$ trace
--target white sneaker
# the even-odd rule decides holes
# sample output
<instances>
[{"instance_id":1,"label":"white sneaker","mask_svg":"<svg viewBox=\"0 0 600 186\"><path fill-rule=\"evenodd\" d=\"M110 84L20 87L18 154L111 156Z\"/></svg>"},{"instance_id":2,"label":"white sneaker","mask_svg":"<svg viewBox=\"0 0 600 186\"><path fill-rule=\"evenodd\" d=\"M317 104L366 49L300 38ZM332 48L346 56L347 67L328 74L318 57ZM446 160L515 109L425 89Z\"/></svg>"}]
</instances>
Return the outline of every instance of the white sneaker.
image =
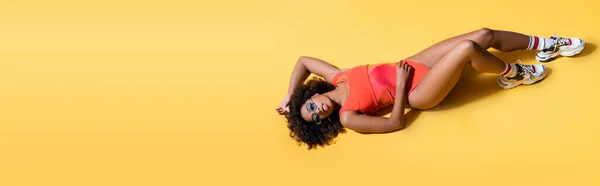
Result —
<instances>
[{"instance_id":1,"label":"white sneaker","mask_svg":"<svg viewBox=\"0 0 600 186\"><path fill-rule=\"evenodd\" d=\"M573 56L580 53L584 49L585 45L585 41L579 38L563 38L559 36L554 35L549 37L555 41L555 45L547 49L542 50L537 53L535 57L538 61L543 62L548 62L559 55L564 56Z\"/></svg>"},{"instance_id":2,"label":"white sneaker","mask_svg":"<svg viewBox=\"0 0 600 186\"><path fill-rule=\"evenodd\" d=\"M512 77L500 76L497 81L499 86L504 89L510 89L518 86L523 84L528 85L533 84L544 79L547 74L546 66L540 64L530 65L526 65L522 64L520 60L517 60L517 67L519 67L518 71L516 76Z\"/></svg>"}]
</instances>

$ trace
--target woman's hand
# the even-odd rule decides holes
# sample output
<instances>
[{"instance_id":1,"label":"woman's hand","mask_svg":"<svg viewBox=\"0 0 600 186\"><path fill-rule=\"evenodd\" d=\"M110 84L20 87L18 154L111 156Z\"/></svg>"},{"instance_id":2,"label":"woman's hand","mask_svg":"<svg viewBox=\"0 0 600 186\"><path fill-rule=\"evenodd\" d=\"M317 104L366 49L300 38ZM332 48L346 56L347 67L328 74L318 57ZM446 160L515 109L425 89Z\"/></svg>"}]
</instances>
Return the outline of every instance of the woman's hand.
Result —
<instances>
[{"instance_id":1,"label":"woman's hand","mask_svg":"<svg viewBox=\"0 0 600 186\"><path fill-rule=\"evenodd\" d=\"M409 65L403 62L401 62L397 65L396 74L396 85L405 85L405 84L409 78L408 78L410 74L412 71L412 67Z\"/></svg>"},{"instance_id":2,"label":"woman's hand","mask_svg":"<svg viewBox=\"0 0 600 186\"><path fill-rule=\"evenodd\" d=\"M279 107L276 108L276 110L280 115L284 115L288 113L289 112L289 108L288 104L289 106L290 95L286 95L281 102Z\"/></svg>"}]
</instances>

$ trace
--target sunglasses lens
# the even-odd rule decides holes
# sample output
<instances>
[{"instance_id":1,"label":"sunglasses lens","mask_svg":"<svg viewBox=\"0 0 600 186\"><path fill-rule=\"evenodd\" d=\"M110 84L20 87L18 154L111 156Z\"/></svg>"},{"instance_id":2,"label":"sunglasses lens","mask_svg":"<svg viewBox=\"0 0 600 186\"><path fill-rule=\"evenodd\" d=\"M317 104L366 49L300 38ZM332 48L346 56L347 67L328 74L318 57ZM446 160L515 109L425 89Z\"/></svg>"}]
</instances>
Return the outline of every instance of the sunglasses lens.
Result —
<instances>
[{"instance_id":1,"label":"sunglasses lens","mask_svg":"<svg viewBox=\"0 0 600 186\"><path fill-rule=\"evenodd\" d=\"M320 124L321 120L320 116L316 114L313 114L312 117L313 121L314 121L318 124Z\"/></svg>"},{"instance_id":2,"label":"sunglasses lens","mask_svg":"<svg viewBox=\"0 0 600 186\"><path fill-rule=\"evenodd\" d=\"M317 109L315 104L311 101L308 103L308 108L310 112L315 112L316 110Z\"/></svg>"}]
</instances>

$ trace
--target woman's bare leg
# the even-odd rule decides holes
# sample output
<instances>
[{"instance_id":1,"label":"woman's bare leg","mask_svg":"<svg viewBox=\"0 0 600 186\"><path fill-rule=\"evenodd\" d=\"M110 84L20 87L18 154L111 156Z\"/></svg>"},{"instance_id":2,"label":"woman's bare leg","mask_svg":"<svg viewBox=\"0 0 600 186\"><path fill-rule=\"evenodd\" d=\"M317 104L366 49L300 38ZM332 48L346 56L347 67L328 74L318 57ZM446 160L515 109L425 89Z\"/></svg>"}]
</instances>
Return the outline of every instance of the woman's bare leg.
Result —
<instances>
[{"instance_id":1,"label":"woman's bare leg","mask_svg":"<svg viewBox=\"0 0 600 186\"><path fill-rule=\"evenodd\" d=\"M412 107L418 109L426 109L434 107L443 101L448 94L453 88L459 79L465 65L469 64L478 71L488 73L500 74L505 71L507 64L489 52L478 43L478 42L470 40L461 40L456 43L448 52L439 59L437 63L423 78L420 83L412 92L409 96L408 99ZM543 71L542 67L539 71Z\"/></svg>"},{"instance_id":2,"label":"woman's bare leg","mask_svg":"<svg viewBox=\"0 0 600 186\"><path fill-rule=\"evenodd\" d=\"M527 49L530 43L530 36L523 34L514 32L482 28L474 31L453 37L437 43L414 55L406 59L424 64L432 68L445 55L462 40L470 40L476 42L482 49L494 48L501 51L510 51Z\"/></svg>"}]
</instances>

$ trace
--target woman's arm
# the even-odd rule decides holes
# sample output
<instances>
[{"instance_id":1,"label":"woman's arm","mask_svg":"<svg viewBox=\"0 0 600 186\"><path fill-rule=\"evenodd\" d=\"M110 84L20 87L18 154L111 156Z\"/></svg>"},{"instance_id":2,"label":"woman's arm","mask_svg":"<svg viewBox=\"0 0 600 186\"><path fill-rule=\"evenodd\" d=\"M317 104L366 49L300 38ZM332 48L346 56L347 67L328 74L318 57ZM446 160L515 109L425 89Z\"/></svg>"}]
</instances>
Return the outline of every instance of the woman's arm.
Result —
<instances>
[{"instance_id":1,"label":"woman's arm","mask_svg":"<svg viewBox=\"0 0 600 186\"><path fill-rule=\"evenodd\" d=\"M396 83L396 98L394 101L392 112L389 118L376 116L371 116L360 114L355 111L347 111L342 114L340 120L344 126L357 132L366 133L375 133L395 131L403 128L405 120L404 117L405 105L407 97L406 93L406 80L412 68L404 63L398 64Z\"/></svg>"},{"instance_id":2,"label":"woman's arm","mask_svg":"<svg viewBox=\"0 0 600 186\"><path fill-rule=\"evenodd\" d=\"M404 128L404 112L405 110L404 105L406 101L406 96L398 90L404 90L405 85L401 87L397 87L396 95L396 99L393 107L392 112L389 118L376 116L371 116L358 113L355 111L348 111L344 112L341 116L341 121L344 126L357 132L364 133L375 133L388 132L398 130Z\"/></svg>"},{"instance_id":3,"label":"woman's arm","mask_svg":"<svg viewBox=\"0 0 600 186\"><path fill-rule=\"evenodd\" d=\"M288 104L290 97L297 85L305 81L311 73L313 73L324 78L327 82L332 83L332 79L337 73L341 71L340 69L322 60L316 58L301 56L298 60L293 70L289 84L288 91L286 95L281 102L279 106L275 110L280 114L285 114L289 111Z\"/></svg>"},{"instance_id":4,"label":"woman's arm","mask_svg":"<svg viewBox=\"0 0 600 186\"><path fill-rule=\"evenodd\" d=\"M340 69L331 64L319 59L305 56L301 56L298 60L293 70L289 85L288 91L288 95L291 95L297 85L305 81L311 73L313 73L324 78L327 82L332 83L332 79L340 70Z\"/></svg>"}]
</instances>

